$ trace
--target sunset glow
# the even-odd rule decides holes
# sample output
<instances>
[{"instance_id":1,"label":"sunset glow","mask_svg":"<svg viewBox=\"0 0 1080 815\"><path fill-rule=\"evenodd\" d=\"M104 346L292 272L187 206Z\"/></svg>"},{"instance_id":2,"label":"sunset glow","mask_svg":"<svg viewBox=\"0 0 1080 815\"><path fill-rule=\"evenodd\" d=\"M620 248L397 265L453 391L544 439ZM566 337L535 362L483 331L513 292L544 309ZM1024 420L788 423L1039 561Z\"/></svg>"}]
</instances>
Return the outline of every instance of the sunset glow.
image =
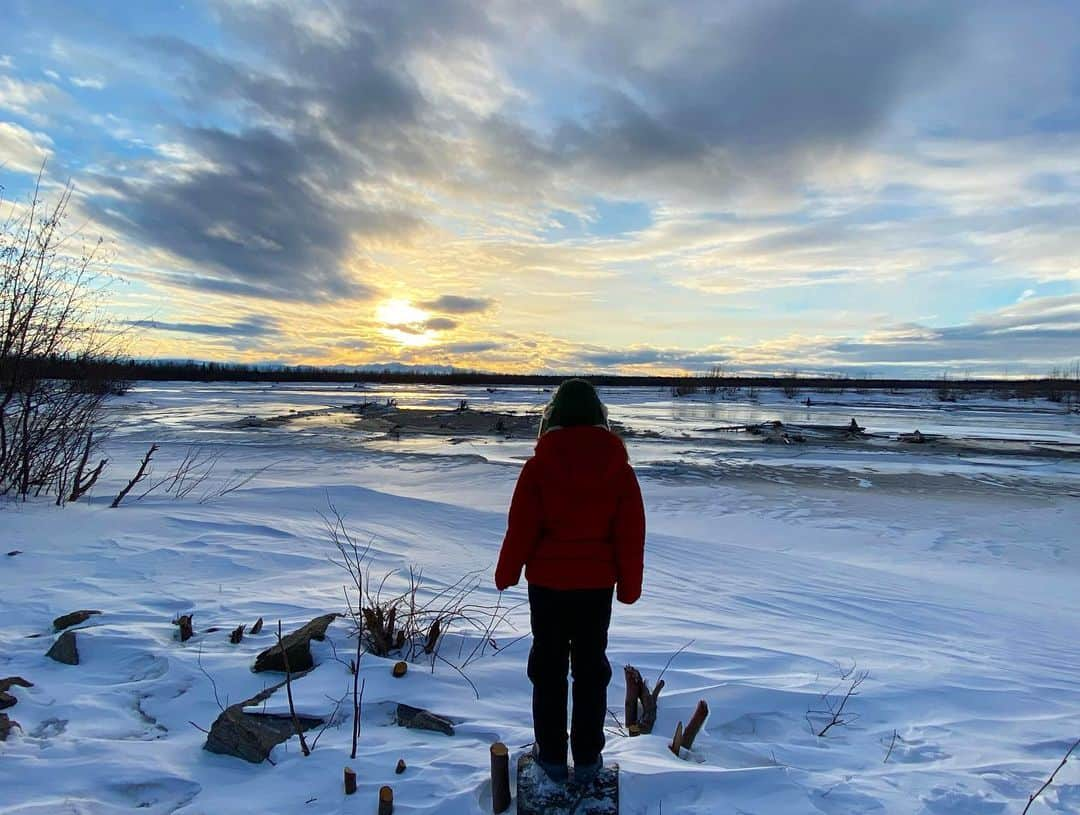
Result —
<instances>
[{"instance_id":1,"label":"sunset glow","mask_svg":"<svg viewBox=\"0 0 1080 815\"><path fill-rule=\"evenodd\" d=\"M1070 3L1036 0L1019 10L1006 4L664 3L634 11L609 0L530 6L465 0L436 15L410 4L217 0L184 4L57 4L12 0L4 9L13 37L0 51L0 184L5 205L23 206L44 160L47 197L71 180L80 239L104 237L113 270L126 281L110 295L110 312L133 332L138 355L260 362L369 365L393 362L493 370L660 372L801 370L881 376L1043 373L1080 356L1080 176L1080 17Z\"/></svg>"}]
</instances>

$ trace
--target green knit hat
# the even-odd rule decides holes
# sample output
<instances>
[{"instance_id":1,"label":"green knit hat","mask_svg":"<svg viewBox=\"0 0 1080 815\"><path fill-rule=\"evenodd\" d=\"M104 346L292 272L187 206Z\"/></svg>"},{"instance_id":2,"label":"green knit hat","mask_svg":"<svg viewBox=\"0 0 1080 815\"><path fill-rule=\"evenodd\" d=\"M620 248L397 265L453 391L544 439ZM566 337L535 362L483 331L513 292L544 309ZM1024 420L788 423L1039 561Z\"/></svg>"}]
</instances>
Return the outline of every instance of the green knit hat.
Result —
<instances>
[{"instance_id":1,"label":"green knit hat","mask_svg":"<svg viewBox=\"0 0 1080 815\"><path fill-rule=\"evenodd\" d=\"M568 427L584 425L596 425L607 426L607 410L601 401L594 387L586 380L574 378L564 381L559 387L544 412L544 420L541 427L541 434L551 427Z\"/></svg>"}]
</instances>

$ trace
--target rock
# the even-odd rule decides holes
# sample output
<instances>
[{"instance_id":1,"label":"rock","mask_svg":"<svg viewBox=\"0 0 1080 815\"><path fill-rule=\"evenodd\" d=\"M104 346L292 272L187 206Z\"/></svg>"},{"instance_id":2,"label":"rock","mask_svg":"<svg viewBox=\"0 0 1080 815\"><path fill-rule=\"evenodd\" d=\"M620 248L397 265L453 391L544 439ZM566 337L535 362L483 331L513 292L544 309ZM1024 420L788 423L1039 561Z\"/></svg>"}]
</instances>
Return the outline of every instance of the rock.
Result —
<instances>
[{"instance_id":1,"label":"rock","mask_svg":"<svg viewBox=\"0 0 1080 815\"><path fill-rule=\"evenodd\" d=\"M64 664L73 665L79 664L79 656L76 641L76 637L75 632L69 631L65 631L57 639L49 650L46 655L56 661Z\"/></svg>"},{"instance_id":2,"label":"rock","mask_svg":"<svg viewBox=\"0 0 1080 815\"><path fill-rule=\"evenodd\" d=\"M8 552L5 554L9 557L13 557L23 553L22 552L21 550L12 550Z\"/></svg>"},{"instance_id":3,"label":"rock","mask_svg":"<svg viewBox=\"0 0 1080 815\"><path fill-rule=\"evenodd\" d=\"M397 705L395 718L397 725L412 729L428 730L443 733L449 736L453 736L455 731L452 722L448 719L425 710L400 703Z\"/></svg>"},{"instance_id":4,"label":"rock","mask_svg":"<svg viewBox=\"0 0 1080 815\"><path fill-rule=\"evenodd\" d=\"M288 740L297 733L290 714L263 714L244 711L245 707L257 705L268 698L285 683L280 683L241 703L229 706L219 715L211 727L204 746L206 751L237 757L253 763L260 763L267 759L275 746ZM321 718L297 715L302 731L309 730L322 724Z\"/></svg>"},{"instance_id":5,"label":"rock","mask_svg":"<svg viewBox=\"0 0 1080 815\"><path fill-rule=\"evenodd\" d=\"M18 722L10 719L6 713L0 713L0 742L6 741L11 730L11 729L16 727L22 729Z\"/></svg>"},{"instance_id":6,"label":"rock","mask_svg":"<svg viewBox=\"0 0 1080 815\"><path fill-rule=\"evenodd\" d=\"M98 610L79 610L56 618L53 622L53 626L54 632L59 632L84 622L92 616L101 614L102 612Z\"/></svg>"},{"instance_id":7,"label":"rock","mask_svg":"<svg viewBox=\"0 0 1080 815\"><path fill-rule=\"evenodd\" d=\"M5 691L0 691L0 711L14 706L18 701L16 697Z\"/></svg>"},{"instance_id":8,"label":"rock","mask_svg":"<svg viewBox=\"0 0 1080 815\"><path fill-rule=\"evenodd\" d=\"M314 639L320 641L324 640L328 626L340 615L334 612L315 618L299 629L283 637L281 645L275 644L258 655L253 667L254 672L272 671L285 672L285 662L283 656L287 656L289 672L296 673L312 669L314 664L310 649L310 641Z\"/></svg>"}]
</instances>

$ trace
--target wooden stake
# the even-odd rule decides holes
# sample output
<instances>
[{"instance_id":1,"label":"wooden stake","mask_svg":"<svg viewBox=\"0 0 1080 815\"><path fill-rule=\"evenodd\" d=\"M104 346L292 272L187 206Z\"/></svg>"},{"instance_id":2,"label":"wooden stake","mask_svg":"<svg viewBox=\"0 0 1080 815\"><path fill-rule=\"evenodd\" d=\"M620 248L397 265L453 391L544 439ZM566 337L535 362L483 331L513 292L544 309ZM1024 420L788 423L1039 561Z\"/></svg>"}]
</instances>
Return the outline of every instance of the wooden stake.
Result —
<instances>
[{"instance_id":1,"label":"wooden stake","mask_svg":"<svg viewBox=\"0 0 1080 815\"><path fill-rule=\"evenodd\" d=\"M378 815L392 815L393 811L393 801L394 797L393 790L390 786L382 786L379 792L379 800Z\"/></svg>"},{"instance_id":2,"label":"wooden stake","mask_svg":"<svg viewBox=\"0 0 1080 815\"><path fill-rule=\"evenodd\" d=\"M344 790L346 795L353 795L357 790L357 777L355 771L349 767L344 767Z\"/></svg>"},{"instance_id":3,"label":"wooden stake","mask_svg":"<svg viewBox=\"0 0 1080 815\"><path fill-rule=\"evenodd\" d=\"M492 798L492 812L497 813L502 813L510 809L511 801L509 771L509 752L507 746L501 742L495 742L490 749Z\"/></svg>"},{"instance_id":4,"label":"wooden stake","mask_svg":"<svg viewBox=\"0 0 1080 815\"><path fill-rule=\"evenodd\" d=\"M691 749L695 740L709 713L709 709L705 700L700 700L697 705L683 733L681 746L687 749Z\"/></svg>"}]
</instances>

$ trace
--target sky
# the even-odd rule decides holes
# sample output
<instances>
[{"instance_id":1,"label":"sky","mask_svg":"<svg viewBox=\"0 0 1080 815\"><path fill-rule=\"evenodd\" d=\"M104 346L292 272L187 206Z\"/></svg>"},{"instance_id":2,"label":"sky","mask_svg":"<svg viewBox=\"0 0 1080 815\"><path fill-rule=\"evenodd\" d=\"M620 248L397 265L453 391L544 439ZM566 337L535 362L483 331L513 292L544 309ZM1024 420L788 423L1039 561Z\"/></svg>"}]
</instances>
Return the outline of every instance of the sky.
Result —
<instances>
[{"instance_id":1,"label":"sky","mask_svg":"<svg viewBox=\"0 0 1080 815\"><path fill-rule=\"evenodd\" d=\"M136 356L318 365L411 364L522 372L678 373L708 370L884 376L1043 374L1080 359L1080 14L1075 1L673 0L550 0L355 1L217 0L178 2L0 0L0 157L0 194L8 212L24 206L44 162L43 196L74 186L68 223L71 245L104 239L102 256L115 277L106 305Z\"/></svg>"}]
</instances>

